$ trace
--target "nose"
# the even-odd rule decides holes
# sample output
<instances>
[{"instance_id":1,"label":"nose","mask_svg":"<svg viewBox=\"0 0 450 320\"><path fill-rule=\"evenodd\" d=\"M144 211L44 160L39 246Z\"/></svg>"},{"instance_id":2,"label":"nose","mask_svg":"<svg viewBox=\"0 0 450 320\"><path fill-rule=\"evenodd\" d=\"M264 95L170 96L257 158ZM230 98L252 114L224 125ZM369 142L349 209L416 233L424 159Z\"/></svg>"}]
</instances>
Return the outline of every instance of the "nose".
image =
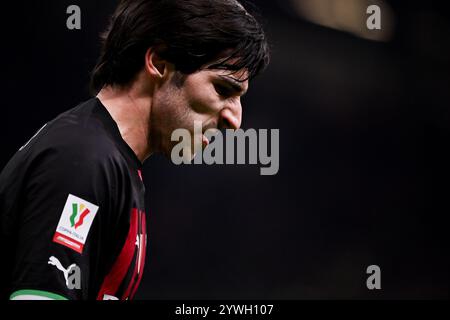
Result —
<instances>
[{"instance_id":1,"label":"nose","mask_svg":"<svg viewBox=\"0 0 450 320\"><path fill-rule=\"evenodd\" d=\"M242 107L241 103L240 98L238 98L232 102L226 107L221 110L219 122L219 129L231 129L236 130L240 128L242 119Z\"/></svg>"}]
</instances>

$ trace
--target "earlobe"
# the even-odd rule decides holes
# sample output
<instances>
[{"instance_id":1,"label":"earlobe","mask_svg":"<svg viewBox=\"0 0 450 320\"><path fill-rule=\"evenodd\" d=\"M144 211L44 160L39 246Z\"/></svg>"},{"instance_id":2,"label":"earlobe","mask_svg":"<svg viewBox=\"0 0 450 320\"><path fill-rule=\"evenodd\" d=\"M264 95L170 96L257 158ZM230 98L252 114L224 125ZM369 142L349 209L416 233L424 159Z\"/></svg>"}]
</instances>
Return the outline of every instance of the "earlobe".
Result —
<instances>
[{"instance_id":1,"label":"earlobe","mask_svg":"<svg viewBox=\"0 0 450 320\"><path fill-rule=\"evenodd\" d=\"M159 55L155 52L154 48L149 48L146 53L145 58L145 66L148 73L154 77L161 78L163 78L167 68L167 63L165 60L161 59Z\"/></svg>"}]
</instances>

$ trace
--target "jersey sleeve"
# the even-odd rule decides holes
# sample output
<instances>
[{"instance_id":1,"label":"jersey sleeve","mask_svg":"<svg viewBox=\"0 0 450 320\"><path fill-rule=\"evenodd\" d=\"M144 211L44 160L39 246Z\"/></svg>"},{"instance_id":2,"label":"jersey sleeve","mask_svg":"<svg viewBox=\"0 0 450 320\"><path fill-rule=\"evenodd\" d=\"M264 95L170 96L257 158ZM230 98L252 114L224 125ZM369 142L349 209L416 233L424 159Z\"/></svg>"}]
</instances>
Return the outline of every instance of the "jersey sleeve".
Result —
<instances>
[{"instance_id":1,"label":"jersey sleeve","mask_svg":"<svg viewBox=\"0 0 450 320\"><path fill-rule=\"evenodd\" d=\"M32 158L24 169L22 187L16 226L14 245L17 249L13 260L12 285L10 299L61 299L76 300L95 299L97 283L92 279L100 278L108 264L108 252L113 249L109 247L114 237L121 237L121 234L114 234L115 227L119 222L122 211L122 205L117 195L120 169L116 167L114 161L96 151L94 147L84 147L91 142L86 141L82 144L66 143L46 149Z\"/></svg>"}]
</instances>

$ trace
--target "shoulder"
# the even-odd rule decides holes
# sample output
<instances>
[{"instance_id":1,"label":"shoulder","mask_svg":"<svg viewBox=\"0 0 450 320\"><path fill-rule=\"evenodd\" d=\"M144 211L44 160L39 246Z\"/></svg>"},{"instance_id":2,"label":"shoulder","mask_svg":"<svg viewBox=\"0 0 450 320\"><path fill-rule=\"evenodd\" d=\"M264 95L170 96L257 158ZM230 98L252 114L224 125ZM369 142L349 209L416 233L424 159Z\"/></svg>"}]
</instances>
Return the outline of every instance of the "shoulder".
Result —
<instances>
[{"instance_id":1,"label":"shoulder","mask_svg":"<svg viewBox=\"0 0 450 320\"><path fill-rule=\"evenodd\" d=\"M98 106L93 99L76 107L60 115L45 126L10 160L0 177L0 183L5 187L13 185L25 185L28 190L47 190L55 193L60 189L87 191L98 193L104 190L114 190L119 192L118 188L124 188L130 184L129 166L111 134L111 126L103 120L98 111Z\"/></svg>"},{"instance_id":2,"label":"shoulder","mask_svg":"<svg viewBox=\"0 0 450 320\"><path fill-rule=\"evenodd\" d=\"M96 112L96 105L90 100L60 115L49 123L20 151L16 154L15 167L20 168L26 175L28 182L37 182L41 185L45 182L49 182L55 185L78 185L82 188L105 186L116 186L126 183L128 171L128 163L119 149L110 133L110 129Z\"/></svg>"},{"instance_id":3,"label":"shoulder","mask_svg":"<svg viewBox=\"0 0 450 320\"><path fill-rule=\"evenodd\" d=\"M28 150L23 150L30 158L39 157L52 158L59 161L61 165L68 165L83 162L85 166L106 166L124 162L123 158L116 144L102 121L96 116L95 109L95 101L92 99L64 113L48 123L38 134L34 141L27 146Z\"/></svg>"}]
</instances>

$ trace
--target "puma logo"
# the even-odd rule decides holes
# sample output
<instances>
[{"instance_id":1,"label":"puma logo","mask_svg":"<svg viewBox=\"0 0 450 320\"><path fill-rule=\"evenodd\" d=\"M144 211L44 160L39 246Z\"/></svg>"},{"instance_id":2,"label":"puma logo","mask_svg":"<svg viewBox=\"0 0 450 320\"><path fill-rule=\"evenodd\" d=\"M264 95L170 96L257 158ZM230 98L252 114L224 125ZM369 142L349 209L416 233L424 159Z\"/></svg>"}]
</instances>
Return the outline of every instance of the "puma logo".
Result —
<instances>
[{"instance_id":1,"label":"puma logo","mask_svg":"<svg viewBox=\"0 0 450 320\"><path fill-rule=\"evenodd\" d=\"M68 268L64 268L61 263L56 257L52 256L49 259L48 264L54 266L59 270L63 272L64 277L66 285L69 289L80 289L80 271L79 267L75 264L71 264ZM73 269L75 271L73 275L69 278L69 274L70 274ZM69 283L69 280L75 280L75 284L73 283Z\"/></svg>"}]
</instances>

